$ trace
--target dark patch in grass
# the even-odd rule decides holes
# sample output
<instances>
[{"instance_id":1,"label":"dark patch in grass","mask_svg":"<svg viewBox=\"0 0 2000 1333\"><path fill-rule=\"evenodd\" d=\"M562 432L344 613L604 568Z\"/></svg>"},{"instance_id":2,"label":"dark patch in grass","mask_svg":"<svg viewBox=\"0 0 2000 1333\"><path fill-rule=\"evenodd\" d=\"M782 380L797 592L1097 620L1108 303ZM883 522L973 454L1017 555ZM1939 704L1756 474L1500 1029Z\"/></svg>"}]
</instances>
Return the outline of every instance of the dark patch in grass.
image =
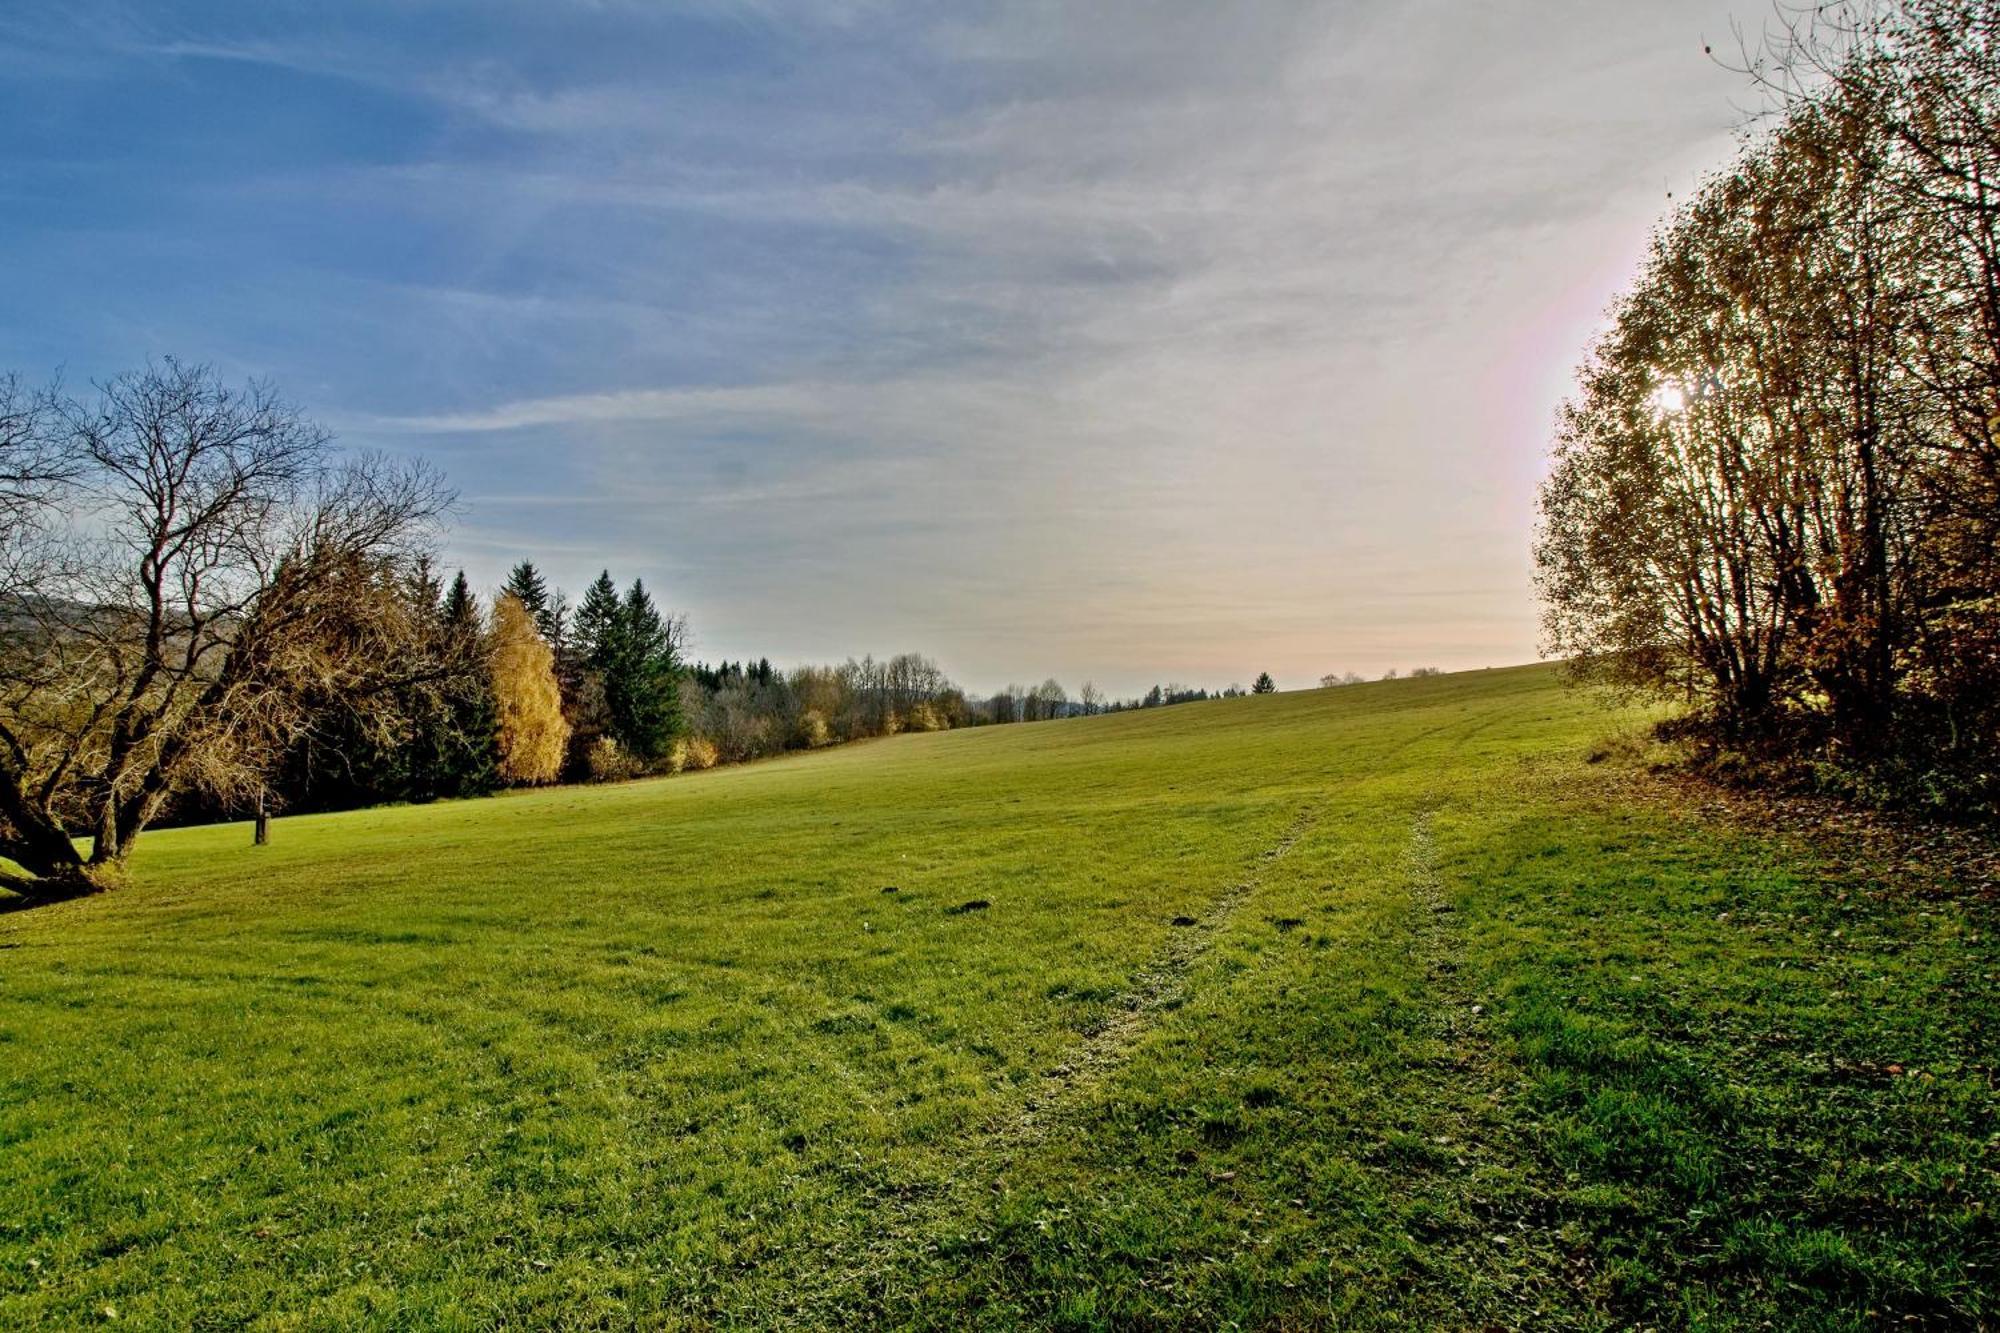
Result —
<instances>
[{"instance_id":1,"label":"dark patch in grass","mask_svg":"<svg viewBox=\"0 0 2000 1333\"><path fill-rule=\"evenodd\" d=\"M883 894L892 894L900 892L900 886L892 885L884 886L879 890Z\"/></svg>"},{"instance_id":2,"label":"dark patch in grass","mask_svg":"<svg viewBox=\"0 0 2000 1333\"><path fill-rule=\"evenodd\" d=\"M814 1031L829 1035L841 1035L856 1034L872 1030L875 1026L874 1020L865 1015L851 1013L825 1017L815 1021L813 1025Z\"/></svg>"},{"instance_id":3,"label":"dark patch in grass","mask_svg":"<svg viewBox=\"0 0 2000 1333\"><path fill-rule=\"evenodd\" d=\"M973 899L954 907L945 909L946 915L959 915L988 909L991 905L988 900L980 899Z\"/></svg>"},{"instance_id":4,"label":"dark patch in grass","mask_svg":"<svg viewBox=\"0 0 2000 1333\"><path fill-rule=\"evenodd\" d=\"M1234 1116L1209 1116L1203 1118L1198 1127L1198 1133L1204 1144L1214 1148L1225 1148L1234 1144L1244 1133L1244 1126Z\"/></svg>"},{"instance_id":5,"label":"dark patch in grass","mask_svg":"<svg viewBox=\"0 0 2000 1333\"><path fill-rule=\"evenodd\" d=\"M1057 1001L1072 1000L1090 1003L1100 1003L1116 998L1120 991L1110 986L1095 986L1064 981L1059 981L1048 986L1044 993L1046 998Z\"/></svg>"},{"instance_id":6,"label":"dark patch in grass","mask_svg":"<svg viewBox=\"0 0 2000 1333\"><path fill-rule=\"evenodd\" d=\"M326 926L285 931L282 937L296 941L364 945L409 945L440 946L454 944L454 937L446 933L413 930L401 931L384 931L345 926Z\"/></svg>"},{"instance_id":7,"label":"dark patch in grass","mask_svg":"<svg viewBox=\"0 0 2000 1333\"><path fill-rule=\"evenodd\" d=\"M1192 927L1198 924L1197 918L1185 915L1178 915L1173 917L1170 924L1175 927Z\"/></svg>"},{"instance_id":8,"label":"dark patch in grass","mask_svg":"<svg viewBox=\"0 0 2000 1333\"><path fill-rule=\"evenodd\" d=\"M1287 933L1305 924L1303 918L1289 917L1272 918L1272 923L1279 932Z\"/></svg>"},{"instance_id":9,"label":"dark patch in grass","mask_svg":"<svg viewBox=\"0 0 2000 1333\"><path fill-rule=\"evenodd\" d=\"M93 1252L94 1257L100 1260L112 1260L128 1253L138 1247L141 1242L140 1238L128 1235L107 1236L94 1247Z\"/></svg>"}]
</instances>

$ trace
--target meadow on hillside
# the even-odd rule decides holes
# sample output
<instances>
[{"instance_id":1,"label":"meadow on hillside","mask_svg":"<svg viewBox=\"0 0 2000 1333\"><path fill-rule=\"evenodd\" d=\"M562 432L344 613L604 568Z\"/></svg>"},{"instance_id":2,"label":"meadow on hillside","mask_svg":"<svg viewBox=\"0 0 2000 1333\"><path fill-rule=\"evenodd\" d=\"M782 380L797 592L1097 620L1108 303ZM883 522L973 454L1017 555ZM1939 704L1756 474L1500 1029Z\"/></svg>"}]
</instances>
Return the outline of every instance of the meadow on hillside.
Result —
<instances>
[{"instance_id":1,"label":"meadow on hillside","mask_svg":"<svg viewBox=\"0 0 2000 1333\"><path fill-rule=\"evenodd\" d=\"M121 891L0 918L0 1325L325 1328L867 1325L1049 1327L1304 1325L1865 1327L1884 1320L1971 1327L1996 1317L1994 1023L2000 1012L1992 902L1903 866L1774 838L1681 799L1604 745L1637 725L1538 667L1247 698L1040 725L906 736L671 779L280 820L264 849L238 824L154 833Z\"/></svg>"},{"instance_id":2,"label":"meadow on hillside","mask_svg":"<svg viewBox=\"0 0 2000 1333\"><path fill-rule=\"evenodd\" d=\"M0 1329L1848 1330L2000 1327L2000 0L1402 0L568 3L6 0L0 19Z\"/></svg>"}]
</instances>

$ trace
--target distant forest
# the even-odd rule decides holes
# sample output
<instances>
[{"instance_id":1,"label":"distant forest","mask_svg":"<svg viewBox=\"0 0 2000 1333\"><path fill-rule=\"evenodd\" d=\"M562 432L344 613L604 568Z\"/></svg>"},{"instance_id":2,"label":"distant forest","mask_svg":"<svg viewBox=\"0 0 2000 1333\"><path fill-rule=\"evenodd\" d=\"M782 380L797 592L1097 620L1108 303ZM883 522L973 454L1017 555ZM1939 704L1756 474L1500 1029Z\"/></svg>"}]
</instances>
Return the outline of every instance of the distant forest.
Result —
<instances>
[{"instance_id":1,"label":"distant forest","mask_svg":"<svg viewBox=\"0 0 2000 1333\"><path fill-rule=\"evenodd\" d=\"M525 559L490 599L482 601L461 572L445 586L420 559L406 586L414 617L429 622L441 655L461 668L403 708L399 724L385 729L336 710L300 730L265 794L288 809L307 810L485 794L506 785L603 781L710 767L896 733L1036 722L1274 692L1268 672L1249 689L1155 685L1142 696L1114 700L1086 681L1074 698L1054 679L971 698L926 656L910 653L780 669L769 661L688 661L686 619L662 612L641 580L621 588L607 569L574 602Z\"/></svg>"},{"instance_id":2,"label":"distant forest","mask_svg":"<svg viewBox=\"0 0 2000 1333\"><path fill-rule=\"evenodd\" d=\"M445 581L434 560L453 493L424 462L336 451L328 434L265 384L230 387L210 369L169 359L98 385L89 397L0 377L0 885L37 900L94 892L119 881L133 842L150 826L280 810L301 811L479 795L507 786L612 779L692 769L897 732L1036 722L1218 697L1207 690L1165 685L1119 702L1085 682L1074 699L1055 679L971 699L932 660L912 653L779 670L768 661L687 662L687 626L636 579L621 586L606 570L573 602L525 560L491 596L480 596L462 572ZM1249 692L1275 689L1266 673Z\"/></svg>"}]
</instances>

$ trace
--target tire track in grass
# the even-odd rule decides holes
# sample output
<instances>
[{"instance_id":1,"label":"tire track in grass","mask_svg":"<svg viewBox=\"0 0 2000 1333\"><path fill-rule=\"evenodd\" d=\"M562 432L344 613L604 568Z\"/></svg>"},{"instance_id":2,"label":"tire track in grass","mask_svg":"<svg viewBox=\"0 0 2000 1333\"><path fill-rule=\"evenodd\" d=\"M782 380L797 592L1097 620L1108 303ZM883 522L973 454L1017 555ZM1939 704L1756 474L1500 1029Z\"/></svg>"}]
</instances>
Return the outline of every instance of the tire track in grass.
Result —
<instances>
[{"instance_id":1,"label":"tire track in grass","mask_svg":"<svg viewBox=\"0 0 2000 1333\"><path fill-rule=\"evenodd\" d=\"M1320 813L1314 805L1301 808L1277 840L1255 857L1246 873L1213 899L1201 916L1174 928L1168 943L1062 1062L1046 1072L1016 1108L992 1118L969 1136L948 1179L933 1188L912 1190L875 1216L854 1249L831 1248L820 1271L833 1282L789 1309L790 1317L811 1319L852 1309L857 1300L867 1307L886 1295L898 1268L930 1247L930 1233L943 1218L977 1198L1023 1154L1037 1148L1089 1092L1118 1071L1162 1015L1180 1007L1187 997L1189 978L1242 907L1263 885L1267 873L1307 835Z\"/></svg>"},{"instance_id":2,"label":"tire track in grass","mask_svg":"<svg viewBox=\"0 0 2000 1333\"><path fill-rule=\"evenodd\" d=\"M1464 1309L1517 1326L1533 1326L1552 1319L1548 1299L1576 1279L1575 1262L1547 1220L1539 1165L1506 1116L1510 1093L1519 1080L1494 1042L1490 1009L1465 975L1466 943L1460 929L1458 909L1445 893L1437 867L1434 802L1414 815L1404 859L1404 883L1412 919L1412 945L1430 1000L1428 1020L1438 1054L1416 1069L1416 1079L1432 1111L1429 1172L1462 1211L1456 1233L1431 1238L1428 1243L1453 1254L1455 1270L1480 1276L1478 1287L1463 1292Z\"/></svg>"},{"instance_id":3,"label":"tire track in grass","mask_svg":"<svg viewBox=\"0 0 2000 1333\"><path fill-rule=\"evenodd\" d=\"M1162 1012L1180 1007L1186 997L1188 978L1197 963L1212 951L1219 935L1263 882L1265 872L1296 846L1310 829L1319 812L1309 805L1297 814L1278 841L1257 856L1250 873L1223 892L1193 924L1177 926L1168 945L1138 977L1136 984L1115 1001L1110 1015L1090 1031L1066 1061L1049 1070L1019 1110L990 1127L979 1136L983 1149L1008 1156L1045 1138L1048 1127L1080 1094L1123 1065L1134 1047Z\"/></svg>"},{"instance_id":4,"label":"tire track in grass","mask_svg":"<svg viewBox=\"0 0 2000 1333\"><path fill-rule=\"evenodd\" d=\"M1199 918L1176 928L1167 945L1063 1062L1050 1069L1013 1110L999 1113L968 1134L954 1167L943 1181L910 1181L873 1211L863 1234L824 1247L809 1271L793 1270L770 1312L791 1324L885 1318L899 1270L907 1271L935 1249L935 1228L955 1211L966 1212L1018 1160L1036 1147L1097 1088L1117 1072L1162 1014L1184 1003L1189 977L1239 911L1263 885L1267 873L1306 837L1322 812L1318 800L1302 805L1277 840L1252 859L1247 873L1217 896ZM1376 773L1390 771L1420 744L1456 729L1460 743L1496 723L1491 715L1452 716L1401 738L1374 761Z\"/></svg>"}]
</instances>

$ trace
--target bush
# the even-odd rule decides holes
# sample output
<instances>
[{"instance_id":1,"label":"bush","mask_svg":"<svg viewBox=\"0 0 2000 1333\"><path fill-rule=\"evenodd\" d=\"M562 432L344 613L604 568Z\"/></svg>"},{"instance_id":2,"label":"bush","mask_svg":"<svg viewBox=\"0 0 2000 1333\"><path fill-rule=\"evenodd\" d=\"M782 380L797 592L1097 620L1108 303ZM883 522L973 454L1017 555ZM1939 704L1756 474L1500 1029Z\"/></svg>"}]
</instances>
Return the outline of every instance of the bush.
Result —
<instances>
[{"instance_id":1,"label":"bush","mask_svg":"<svg viewBox=\"0 0 2000 1333\"><path fill-rule=\"evenodd\" d=\"M1983 187L2000 169L2000 65L1992 57L1992 0L1897 0L1859 7L1854 23L1804 23L1776 41L1775 65L1829 76L1796 98L1657 230L1646 262L1579 372L1578 391L1559 415L1554 460L1542 485L1535 557L1550 654L1568 657L1581 677L1686 706L1700 764L1730 781L1777 781L1873 803L1978 817L1992 814L2000 762L2000 514L1991 388L2000 372L2000 342L1988 314L2000 247Z\"/></svg>"},{"instance_id":2,"label":"bush","mask_svg":"<svg viewBox=\"0 0 2000 1333\"><path fill-rule=\"evenodd\" d=\"M820 748L832 742L833 735L825 716L818 709L808 708L799 716L797 730L799 743L805 748Z\"/></svg>"},{"instance_id":3,"label":"bush","mask_svg":"<svg viewBox=\"0 0 2000 1333\"><path fill-rule=\"evenodd\" d=\"M595 782L619 781L636 777L643 771L643 767L636 757L629 754L611 736L599 736L591 742L585 754L585 768L589 780Z\"/></svg>"},{"instance_id":4,"label":"bush","mask_svg":"<svg viewBox=\"0 0 2000 1333\"><path fill-rule=\"evenodd\" d=\"M708 769L718 763L719 753L717 746L711 741L702 737L691 737L675 741L670 754L670 767L673 772Z\"/></svg>"}]
</instances>

